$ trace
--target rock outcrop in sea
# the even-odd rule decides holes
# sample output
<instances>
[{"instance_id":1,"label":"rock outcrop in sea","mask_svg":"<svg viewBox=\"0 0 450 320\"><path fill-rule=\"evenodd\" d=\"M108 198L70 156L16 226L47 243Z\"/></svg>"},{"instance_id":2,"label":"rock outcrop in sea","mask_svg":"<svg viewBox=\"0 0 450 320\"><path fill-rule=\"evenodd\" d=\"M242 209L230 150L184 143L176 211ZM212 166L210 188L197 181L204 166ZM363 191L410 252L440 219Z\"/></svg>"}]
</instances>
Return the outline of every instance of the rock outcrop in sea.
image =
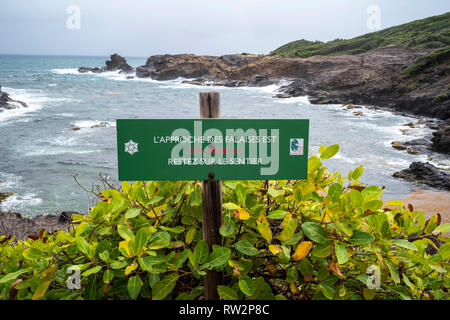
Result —
<instances>
[{"instance_id":1,"label":"rock outcrop in sea","mask_svg":"<svg viewBox=\"0 0 450 320\"><path fill-rule=\"evenodd\" d=\"M117 54L114 54L110 56L110 60L105 61L106 66L104 67L79 67L77 72L84 73L88 72L99 73L113 71L119 71L120 73L124 73L126 74L134 72L134 69L127 63L126 59L121 56Z\"/></svg>"},{"instance_id":2,"label":"rock outcrop in sea","mask_svg":"<svg viewBox=\"0 0 450 320\"><path fill-rule=\"evenodd\" d=\"M437 131L433 132L432 145L433 150L443 153L450 154L450 119L447 119L446 124L441 127Z\"/></svg>"},{"instance_id":3,"label":"rock outcrop in sea","mask_svg":"<svg viewBox=\"0 0 450 320\"><path fill-rule=\"evenodd\" d=\"M5 110L9 110L19 108L26 108L29 106L24 102L20 101L10 98L9 94L1 90L1 86L0 88L0 112L4 111Z\"/></svg>"},{"instance_id":4,"label":"rock outcrop in sea","mask_svg":"<svg viewBox=\"0 0 450 320\"><path fill-rule=\"evenodd\" d=\"M426 184L437 188L441 188L446 190L450 190L450 175L446 173L441 171L430 163L414 162L408 168L394 173L393 176L397 178L402 178L409 181L414 181Z\"/></svg>"}]
</instances>

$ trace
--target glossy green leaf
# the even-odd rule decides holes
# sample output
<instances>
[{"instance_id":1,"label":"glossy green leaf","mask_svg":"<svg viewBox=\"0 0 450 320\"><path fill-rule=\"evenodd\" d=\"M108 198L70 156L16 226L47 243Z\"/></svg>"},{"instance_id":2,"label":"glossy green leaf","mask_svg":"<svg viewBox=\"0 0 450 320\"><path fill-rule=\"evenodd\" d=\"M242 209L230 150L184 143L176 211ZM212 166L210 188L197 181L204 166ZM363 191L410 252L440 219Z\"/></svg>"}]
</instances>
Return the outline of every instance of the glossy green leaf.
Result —
<instances>
[{"instance_id":1,"label":"glossy green leaf","mask_svg":"<svg viewBox=\"0 0 450 320\"><path fill-rule=\"evenodd\" d=\"M158 282L152 286L152 295L153 299L157 300L161 300L165 298L166 296L172 292L179 277L178 273L170 273L162 280Z\"/></svg>"},{"instance_id":2,"label":"glossy green leaf","mask_svg":"<svg viewBox=\"0 0 450 320\"><path fill-rule=\"evenodd\" d=\"M324 229L319 225L317 223L311 222L306 222L302 224L302 229L305 235L311 240L315 242L323 244L328 242L328 235Z\"/></svg>"},{"instance_id":3,"label":"glossy green leaf","mask_svg":"<svg viewBox=\"0 0 450 320\"><path fill-rule=\"evenodd\" d=\"M354 230L353 234L349 239L353 244L362 245L368 244L374 241L376 239L375 238L372 234L364 232L358 230Z\"/></svg>"},{"instance_id":4,"label":"glossy green leaf","mask_svg":"<svg viewBox=\"0 0 450 320\"><path fill-rule=\"evenodd\" d=\"M259 251L247 240L241 240L234 244L237 251L238 251L245 254L250 256L254 256L259 254Z\"/></svg>"},{"instance_id":5,"label":"glossy green leaf","mask_svg":"<svg viewBox=\"0 0 450 320\"><path fill-rule=\"evenodd\" d=\"M131 298L131 299L136 300L139 295L142 285L142 281L140 277L138 276L133 276L129 278L127 286L128 292Z\"/></svg>"}]
</instances>

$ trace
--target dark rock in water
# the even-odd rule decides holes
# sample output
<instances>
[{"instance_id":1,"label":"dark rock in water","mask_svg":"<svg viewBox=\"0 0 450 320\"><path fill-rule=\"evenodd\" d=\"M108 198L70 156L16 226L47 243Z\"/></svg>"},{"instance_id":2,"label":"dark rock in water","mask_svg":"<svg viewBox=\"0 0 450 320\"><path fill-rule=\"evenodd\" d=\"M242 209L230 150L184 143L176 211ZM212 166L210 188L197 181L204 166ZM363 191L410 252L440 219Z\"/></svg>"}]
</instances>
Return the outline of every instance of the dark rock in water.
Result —
<instances>
[{"instance_id":1,"label":"dark rock in water","mask_svg":"<svg viewBox=\"0 0 450 320\"><path fill-rule=\"evenodd\" d=\"M279 83L280 79L279 78L271 77L264 75L255 74L250 77L245 84L245 86L252 87L259 87L272 85L278 83Z\"/></svg>"},{"instance_id":2,"label":"dark rock in water","mask_svg":"<svg viewBox=\"0 0 450 320\"><path fill-rule=\"evenodd\" d=\"M433 187L447 189L445 190L450 190L450 175L446 173L441 171L430 163L413 162L408 168L394 173L393 176L397 178L402 178L409 181L414 181L426 184Z\"/></svg>"},{"instance_id":3,"label":"dark rock in water","mask_svg":"<svg viewBox=\"0 0 450 320\"><path fill-rule=\"evenodd\" d=\"M433 131L432 146L433 150L443 153L450 154L450 125L445 125L445 126L434 132Z\"/></svg>"},{"instance_id":4,"label":"dark rock in water","mask_svg":"<svg viewBox=\"0 0 450 320\"><path fill-rule=\"evenodd\" d=\"M114 54L110 56L111 61L110 59L105 62L107 71L115 71L119 70L123 73L130 73L134 70L133 69L126 61L126 59L117 54Z\"/></svg>"},{"instance_id":5,"label":"dark rock in water","mask_svg":"<svg viewBox=\"0 0 450 320\"><path fill-rule=\"evenodd\" d=\"M9 212L0 212L0 235L4 235L14 237L18 240L25 240L30 236L35 235L39 235L40 231L43 229L49 233L59 230L69 231L72 221L71 216L77 212L63 212L58 215L42 215L32 218L24 218L19 213Z\"/></svg>"},{"instance_id":6,"label":"dark rock in water","mask_svg":"<svg viewBox=\"0 0 450 320\"><path fill-rule=\"evenodd\" d=\"M96 73L100 73L104 71L105 70L104 68L94 67L93 68L87 67L80 67L79 69L78 67L78 72L81 73L85 73L89 72Z\"/></svg>"},{"instance_id":7,"label":"dark rock in water","mask_svg":"<svg viewBox=\"0 0 450 320\"><path fill-rule=\"evenodd\" d=\"M415 155L416 154L428 154L430 153L431 145L431 135L428 135L424 137L408 141L405 142L404 145L412 148L407 148L408 152L410 153L412 152L408 150L413 150Z\"/></svg>"},{"instance_id":8,"label":"dark rock in water","mask_svg":"<svg viewBox=\"0 0 450 320\"><path fill-rule=\"evenodd\" d=\"M9 94L5 92L0 90L0 112L7 110L15 109L24 107L25 109L29 106L24 102L10 98Z\"/></svg>"},{"instance_id":9,"label":"dark rock in water","mask_svg":"<svg viewBox=\"0 0 450 320\"><path fill-rule=\"evenodd\" d=\"M306 95L307 89L306 91L307 83L305 80L301 79L295 79L297 80L293 80L290 84L280 87L278 90L279 93L283 94L283 98L290 97L302 96Z\"/></svg>"},{"instance_id":10,"label":"dark rock in water","mask_svg":"<svg viewBox=\"0 0 450 320\"><path fill-rule=\"evenodd\" d=\"M114 54L110 56L110 60L105 61L106 67L79 67L78 70L79 73L85 73L89 72L96 73L100 73L110 71L115 71L119 70L121 74L122 73L131 73L135 70L126 62L126 59L117 54Z\"/></svg>"},{"instance_id":11,"label":"dark rock in water","mask_svg":"<svg viewBox=\"0 0 450 320\"><path fill-rule=\"evenodd\" d=\"M393 148L400 150L406 150L407 148L402 142L398 141L392 141L392 143L391 144Z\"/></svg>"}]
</instances>

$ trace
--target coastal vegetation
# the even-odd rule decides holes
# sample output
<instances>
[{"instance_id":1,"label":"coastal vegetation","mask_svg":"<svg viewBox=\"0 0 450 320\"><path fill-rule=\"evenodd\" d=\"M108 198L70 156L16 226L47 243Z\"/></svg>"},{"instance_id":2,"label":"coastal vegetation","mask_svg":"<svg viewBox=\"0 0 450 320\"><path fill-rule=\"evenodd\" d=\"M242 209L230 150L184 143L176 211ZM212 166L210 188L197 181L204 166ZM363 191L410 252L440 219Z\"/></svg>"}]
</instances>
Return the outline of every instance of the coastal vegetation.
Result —
<instances>
[{"instance_id":1,"label":"coastal vegetation","mask_svg":"<svg viewBox=\"0 0 450 320\"><path fill-rule=\"evenodd\" d=\"M408 77L418 74L422 72L426 69L431 67L435 67L450 61L450 46L446 47L446 48L431 52L427 54L416 59L403 73Z\"/></svg>"},{"instance_id":2,"label":"coastal vegetation","mask_svg":"<svg viewBox=\"0 0 450 320\"><path fill-rule=\"evenodd\" d=\"M439 213L426 220L424 213L400 201L383 202L383 188L374 185L368 186L359 181L364 169L360 166L344 175L330 172L322 163L337 154L339 145L319 148L319 154L309 157L307 181L223 181L223 223L220 229L224 245L210 248L202 238L202 198L200 182L123 182L120 188L103 190L98 194L99 200L87 215L73 215L72 230L48 233L44 230L22 242L4 236L0 236L0 299L203 299L203 277L208 269L223 272L223 283L217 288L221 299L339 299L416 299L421 300L448 299L450 246L449 240L450 224L442 224ZM81 272L80 289L67 288L68 278L76 268Z\"/></svg>"},{"instance_id":3,"label":"coastal vegetation","mask_svg":"<svg viewBox=\"0 0 450 320\"><path fill-rule=\"evenodd\" d=\"M410 22L405 24L370 33L350 39L336 39L328 42L301 40L294 41L284 45L273 51L270 55L279 55L285 57L299 57L303 58L318 55L350 55L362 53L372 50L390 45L398 45L407 48L418 48L431 49L448 47L450 44L450 12L444 14Z\"/></svg>"}]
</instances>

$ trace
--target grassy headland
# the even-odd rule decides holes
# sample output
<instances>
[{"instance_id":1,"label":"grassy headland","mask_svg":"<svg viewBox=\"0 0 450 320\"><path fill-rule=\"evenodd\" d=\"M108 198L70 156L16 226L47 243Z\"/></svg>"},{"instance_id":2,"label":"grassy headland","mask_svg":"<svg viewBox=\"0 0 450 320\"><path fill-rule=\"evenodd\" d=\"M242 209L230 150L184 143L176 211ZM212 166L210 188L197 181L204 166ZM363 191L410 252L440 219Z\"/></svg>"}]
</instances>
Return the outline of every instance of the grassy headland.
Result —
<instances>
[{"instance_id":1,"label":"grassy headland","mask_svg":"<svg viewBox=\"0 0 450 320\"><path fill-rule=\"evenodd\" d=\"M314 41L310 41L303 39L291 42L282 46L270 53L272 55L279 55L285 57L299 57L303 58L318 55L349 55L363 53L374 49L391 45L400 45L406 48L426 48L430 49L446 47L450 45L450 11L444 14L414 21L350 39L336 39L328 42Z\"/></svg>"}]
</instances>

